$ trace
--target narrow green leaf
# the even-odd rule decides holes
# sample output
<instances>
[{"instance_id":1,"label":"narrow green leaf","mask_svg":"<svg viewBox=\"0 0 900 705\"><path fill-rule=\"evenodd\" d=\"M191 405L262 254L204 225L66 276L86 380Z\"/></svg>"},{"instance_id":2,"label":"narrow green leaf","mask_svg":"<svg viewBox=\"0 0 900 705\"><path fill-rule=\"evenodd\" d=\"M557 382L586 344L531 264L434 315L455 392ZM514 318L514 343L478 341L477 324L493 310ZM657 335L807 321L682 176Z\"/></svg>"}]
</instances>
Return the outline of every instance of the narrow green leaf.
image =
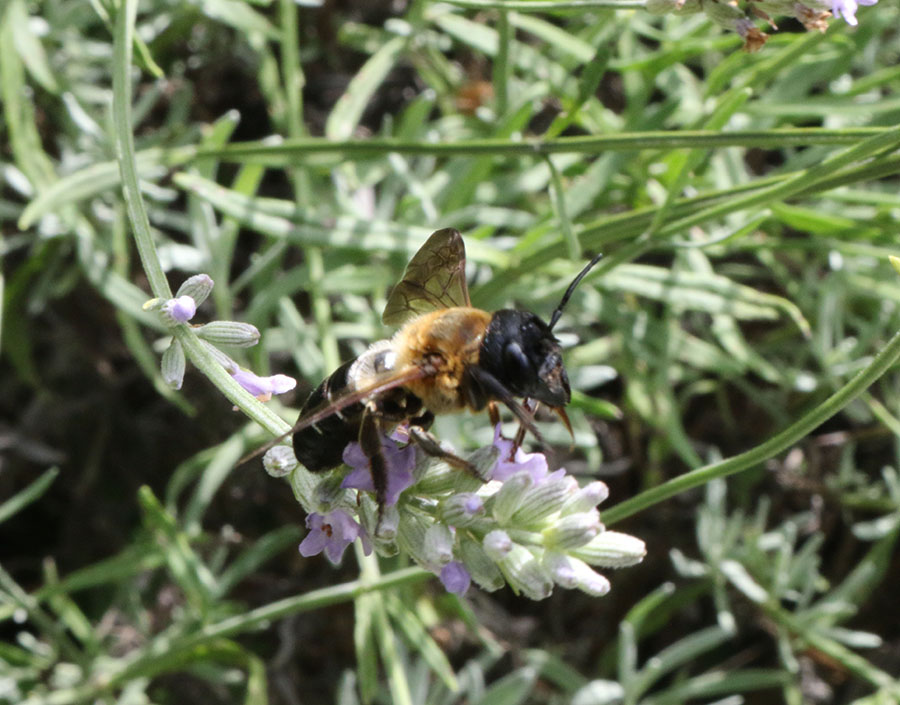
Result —
<instances>
[{"instance_id":1,"label":"narrow green leaf","mask_svg":"<svg viewBox=\"0 0 900 705\"><path fill-rule=\"evenodd\" d=\"M32 31L26 6L22 0L11 0L8 6L6 21L10 23L15 46L29 74L47 91L51 93L58 93L59 87L52 70L42 43Z\"/></svg>"},{"instance_id":2,"label":"narrow green leaf","mask_svg":"<svg viewBox=\"0 0 900 705\"><path fill-rule=\"evenodd\" d=\"M166 511L153 494L149 487L144 486L139 491L138 496L147 526L151 529L163 547L166 561L172 576L182 589L190 603L203 614L207 612L214 596L218 591L215 578L190 545L187 536L178 529L175 519Z\"/></svg>"},{"instance_id":3,"label":"narrow green leaf","mask_svg":"<svg viewBox=\"0 0 900 705\"><path fill-rule=\"evenodd\" d=\"M118 162L108 162L97 162L63 177L36 195L23 211L18 222L19 229L28 229L46 214L58 212L68 205L80 202L119 187L122 183ZM171 167L179 165L189 160L196 153L192 147L166 150L158 148L143 150L135 155L138 173L142 179L150 181L164 176Z\"/></svg>"},{"instance_id":4,"label":"narrow green leaf","mask_svg":"<svg viewBox=\"0 0 900 705\"><path fill-rule=\"evenodd\" d=\"M299 543L303 536L302 530L296 526L285 526L274 530L262 536L235 558L218 577L219 596L226 596L233 587L268 561Z\"/></svg>"},{"instance_id":5,"label":"narrow green leaf","mask_svg":"<svg viewBox=\"0 0 900 705\"><path fill-rule=\"evenodd\" d=\"M520 705L528 701L533 692L538 675L538 670L531 666L520 668L501 678L489 687L479 699L475 701L472 705Z\"/></svg>"},{"instance_id":6,"label":"narrow green leaf","mask_svg":"<svg viewBox=\"0 0 900 705\"><path fill-rule=\"evenodd\" d=\"M384 44L356 73L343 95L339 98L326 122L325 131L327 138L334 140L348 139L352 136L372 96L380 87L387 75L397 62L407 45L408 39L401 37L395 37Z\"/></svg>"},{"instance_id":7,"label":"narrow green leaf","mask_svg":"<svg viewBox=\"0 0 900 705\"><path fill-rule=\"evenodd\" d=\"M7 520L36 500L40 498L47 490L59 474L59 467L53 467L45 472L25 488L1 504L0 505L0 524Z\"/></svg>"},{"instance_id":8,"label":"narrow green leaf","mask_svg":"<svg viewBox=\"0 0 900 705\"><path fill-rule=\"evenodd\" d=\"M385 605L393 621L402 631L407 642L411 645L412 649L418 652L434 673L444 684L450 690L456 692L459 687L453 668L441 649L429 634L421 621L411 607L395 595L389 593L385 598Z\"/></svg>"}]
</instances>

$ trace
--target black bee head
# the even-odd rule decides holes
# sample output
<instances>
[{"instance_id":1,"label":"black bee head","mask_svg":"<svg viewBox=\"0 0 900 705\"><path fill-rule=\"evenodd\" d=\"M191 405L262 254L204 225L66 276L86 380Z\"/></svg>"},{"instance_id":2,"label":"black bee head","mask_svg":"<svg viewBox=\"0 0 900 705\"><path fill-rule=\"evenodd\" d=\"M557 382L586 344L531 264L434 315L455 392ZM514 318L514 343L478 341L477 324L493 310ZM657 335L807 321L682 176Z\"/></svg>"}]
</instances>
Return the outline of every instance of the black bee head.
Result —
<instances>
[{"instance_id":1,"label":"black bee head","mask_svg":"<svg viewBox=\"0 0 900 705\"><path fill-rule=\"evenodd\" d=\"M531 398L553 407L565 406L570 400L570 390L568 378L563 364L560 347L549 326L534 314L523 311L504 309L493 314L480 348L479 367L488 372L514 396Z\"/></svg>"}]
</instances>

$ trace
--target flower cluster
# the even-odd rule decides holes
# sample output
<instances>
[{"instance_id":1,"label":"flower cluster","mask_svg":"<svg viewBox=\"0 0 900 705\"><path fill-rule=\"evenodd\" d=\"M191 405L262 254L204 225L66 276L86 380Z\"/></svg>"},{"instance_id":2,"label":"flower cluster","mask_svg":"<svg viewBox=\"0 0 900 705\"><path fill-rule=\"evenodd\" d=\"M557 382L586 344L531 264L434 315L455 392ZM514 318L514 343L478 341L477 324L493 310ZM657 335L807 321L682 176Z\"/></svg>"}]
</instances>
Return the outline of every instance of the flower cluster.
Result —
<instances>
[{"instance_id":1,"label":"flower cluster","mask_svg":"<svg viewBox=\"0 0 900 705\"><path fill-rule=\"evenodd\" d=\"M778 29L773 18L783 16L796 18L809 30L824 32L827 28L827 22L830 17L840 17L848 24L854 26L858 24L856 13L860 5L874 5L878 0L775 0L744 0L740 3L735 0L647 0L646 9L653 14L694 14L702 12L719 25L736 32L744 39L744 50L751 52L759 50L769 37L755 25L753 18L763 19L773 29Z\"/></svg>"},{"instance_id":2,"label":"flower cluster","mask_svg":"<svg viewBox=\"0 0 900 705\"><path fill-rule=\"evenodd\" d=\"M372 490L367 460L355 443L348 446L343 458L352 470L340 480L333 474L322 479L316 492L317 510L306 519L309 532L299 547L305 557L323 552L336 564L349 544L359 537L367 554L373 547L381 554L392 555L402 550L421 566L437 575L448 591L462 595L473 581L488 592L506 586L534 600L548 598L554 585L579 589L596 597L609 591L610 583L594 567L617 568L639 563L647 551L643 542L632 536L604 529L596 506L609 495L605 483L594 481L582 486L562 469L550 472L544 454L528 453L501 436L498 425L492 445L478 450L467 458L481 477L451 467L443 460L425 456L417 446L409 443L402 428L382 440L389 471L386 508L380 522L374 501L368 494L357 500L343 491L349 488ZM263 462L271 473L285 475L288 448L281 446L270 450Z\"/></svg>"},{"instance_id":3,"label":"flower cluster","mask_svg":"<svg viewBox=\"0 0 900 705\"><path fill-rule=\"evenodd\" d=\"M297 381L285 375L261 377L250 371L242 368L217 346L250 347L258 343L260 336L258 329L251 324L234 321L215 321L189 328L213 356L243 388L262 401L267 401L272 395L287 392L295 387ZM207 274L198 274L187 279L170 300L152 299L144 303L144 309L156 311L168 329L187 324L194 316L198 308L208 297L214 286L213 280ZM183 347L177 338L173 337L162 357L161 370L164 381L176 390L181 388L186 367L186 359Z\"/></svg>"}]
</instances>

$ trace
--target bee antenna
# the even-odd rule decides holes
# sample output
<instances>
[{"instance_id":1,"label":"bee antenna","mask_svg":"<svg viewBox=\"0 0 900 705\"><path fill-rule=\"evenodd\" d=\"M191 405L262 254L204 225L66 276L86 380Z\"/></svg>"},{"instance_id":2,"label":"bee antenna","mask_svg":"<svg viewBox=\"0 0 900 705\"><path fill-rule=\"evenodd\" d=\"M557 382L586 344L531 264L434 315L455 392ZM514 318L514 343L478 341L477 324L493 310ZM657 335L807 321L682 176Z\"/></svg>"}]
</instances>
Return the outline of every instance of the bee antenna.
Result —
<instances>
[{"instance_id":1,"label":"bee antenna","mask_svg":"<svg viewBox=\"0 0 900 705\"><path fill-rule=\"evenodd\" d=\"M549 322L549 327L551 331L558 321L561 315L563 310L577 286L589 271L599 262L603 255L599 253L589 262L570 284L563 296L560 303L555 310L552 315Z\"/></svg>"}]
</instances>

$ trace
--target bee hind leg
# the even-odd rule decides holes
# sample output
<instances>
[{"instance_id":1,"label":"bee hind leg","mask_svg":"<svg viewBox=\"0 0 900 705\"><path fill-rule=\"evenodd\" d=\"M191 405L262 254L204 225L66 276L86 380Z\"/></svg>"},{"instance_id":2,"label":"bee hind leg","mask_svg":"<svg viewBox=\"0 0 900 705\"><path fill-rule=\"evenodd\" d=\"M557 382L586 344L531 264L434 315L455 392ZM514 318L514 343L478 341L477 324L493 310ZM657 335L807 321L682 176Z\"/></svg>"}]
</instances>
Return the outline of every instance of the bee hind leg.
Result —
<instances>
[{"instance_id":1,"label":"bee hind leg","mask_svg":"<svg viewBox=\"0 0 900 705\"><path fill-rule=\"evenodd\" d=\"M360 448L368 460L378 510L375 533L377 534L382 524L387 495L387 463L383 450L381 440L383 433L378 417L367 409L363 415L360 426L359 437Z\"/></svg>"}]
</instances>

